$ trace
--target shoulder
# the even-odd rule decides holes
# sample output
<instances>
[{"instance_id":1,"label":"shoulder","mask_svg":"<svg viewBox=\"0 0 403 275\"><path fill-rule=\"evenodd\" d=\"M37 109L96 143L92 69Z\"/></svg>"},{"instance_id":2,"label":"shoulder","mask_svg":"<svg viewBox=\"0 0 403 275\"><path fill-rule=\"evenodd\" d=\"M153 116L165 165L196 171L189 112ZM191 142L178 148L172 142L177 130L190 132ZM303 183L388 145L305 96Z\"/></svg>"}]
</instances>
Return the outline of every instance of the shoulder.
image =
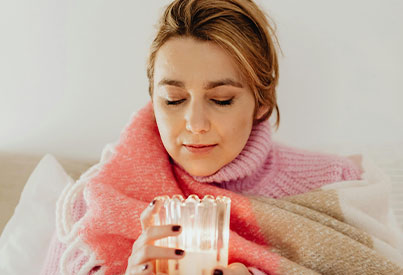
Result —
<instances>
[{"instance_id":1,"label":"shoulder","mask_svg":"<svg viewBox=\"0 0 403 275\"><path fill-rule=\"evenodd\" d=\"M307 150L286 145L279 143L273 143L273 151L279 171L297 184L303 185L311 189L318 188L325 184L339 181L348 180L360 179L362 171L356 163L359 163L359 160L354 160L348 157L332 154Z\"/></svg>"}]
</instances>

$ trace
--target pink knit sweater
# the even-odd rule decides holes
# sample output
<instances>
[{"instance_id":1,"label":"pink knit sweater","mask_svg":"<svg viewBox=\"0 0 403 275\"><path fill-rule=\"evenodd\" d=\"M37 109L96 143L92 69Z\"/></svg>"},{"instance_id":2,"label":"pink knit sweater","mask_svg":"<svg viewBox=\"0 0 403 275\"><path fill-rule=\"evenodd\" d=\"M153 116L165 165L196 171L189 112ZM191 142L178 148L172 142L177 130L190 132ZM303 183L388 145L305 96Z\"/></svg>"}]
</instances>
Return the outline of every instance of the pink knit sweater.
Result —
<instances>
[{"instance_id":1,"label":"pink knit sweater","mask_svg":"<svg viewBox=\"0 0 403 275\"><path fill-rule=\"evenodd\" d=\"M359 179L362 172L350 159L334 155L312 152L283 145L272 141L270 125L266 121L253 127L247 143L241 153L231 162L212 175L204 177L192 177L198 181L213 184L229 190L245 194L258 195L276 198L303 193L319 187L325 184L339 181ZM66 247L57 239L56 232L52 239L41 274L46 275L59 274L58 269L60 258ZM71 259L69 269L71 274L76 274L80 267L86 260L82 255L76 254ZM80 198L76 202L73 215L75 220L81 219L86 210L84 199ZM259 271L253 268L248 269L255 274L259 274ZM96 269L90 273L96 273ZM174 161L174 165L179 165Z\"/></svg>"}]
</instances>

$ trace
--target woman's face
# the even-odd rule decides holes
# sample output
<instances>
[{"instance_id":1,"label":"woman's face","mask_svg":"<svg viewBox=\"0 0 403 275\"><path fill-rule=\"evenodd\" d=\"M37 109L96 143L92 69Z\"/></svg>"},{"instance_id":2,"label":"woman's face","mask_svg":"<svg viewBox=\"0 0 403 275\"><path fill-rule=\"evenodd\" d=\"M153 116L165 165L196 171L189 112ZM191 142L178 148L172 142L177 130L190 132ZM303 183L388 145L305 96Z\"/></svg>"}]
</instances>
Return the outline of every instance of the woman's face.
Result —
<instances>
[{"instance_id":1,"label":"woman's face","mask_svg":"<svg viewBox=\"0 0 403 275\"><path fill-rule=\"evenodd\" d=\"M198 41L192 38L170 38L159 50L156 57L154 71L154 88L152 101L156 120L163 144L170 156L190 174L194 176L206 176L214 173L238 156L246 144L252 128L255 103L253 93L244 81L233 58L215 43ZM193 148L189 145L199 146L208 145L210 147L198 148ZM264 113L267 109L258 111L258 117Z\"/></svg>"}]
</instances>

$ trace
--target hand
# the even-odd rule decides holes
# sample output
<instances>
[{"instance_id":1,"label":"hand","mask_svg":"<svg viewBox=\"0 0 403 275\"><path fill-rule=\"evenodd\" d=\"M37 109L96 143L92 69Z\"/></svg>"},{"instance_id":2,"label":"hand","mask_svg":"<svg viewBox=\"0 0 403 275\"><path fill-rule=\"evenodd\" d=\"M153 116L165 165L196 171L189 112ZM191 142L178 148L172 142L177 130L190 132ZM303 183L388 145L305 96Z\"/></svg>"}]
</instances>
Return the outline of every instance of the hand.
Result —
<instances>
[{"instance_id":1,"label":"hand","mask_svg":"<svg viewBox=\"0 0 403 275\"><path fill-rule=\"evenodd\" d=\"M125 275L144 274L154 274L155 260L158 259L180 259L184 257L184 251L179 249L155 246L153 245L156 240L170 236L178 236L181 232L181 227L178 225L173 225L153 226L153 215L157 213L162 205L161 201L154 200L141 214L140 218L142 229L142 233L132 246L132 253L128 260L128 264Z\"/></svg>"},{"instance_id":2,"label":"hand","mask_svg":"<svg viewBox=\"0 0 403 275\"><path fill-rule=\"evenodd\" d=\"M361 173L363 172L362 161L362 155L358 154L354 155L347 156L347 158L348 158L354 162L361 171Z\"/></svg>"},{"instance_id":3,"label":"hand","mask_svg":"<svg viewBox=\"0 0 403 275\"><path fill-rule=\"evenodd\" d=\"M249 275L251 274L245 265L244 265L240 263L232 263L226 268L222 266L218 266L213 270L212 275L245 275L243 274Z\"/></svg>"}]
</instances>

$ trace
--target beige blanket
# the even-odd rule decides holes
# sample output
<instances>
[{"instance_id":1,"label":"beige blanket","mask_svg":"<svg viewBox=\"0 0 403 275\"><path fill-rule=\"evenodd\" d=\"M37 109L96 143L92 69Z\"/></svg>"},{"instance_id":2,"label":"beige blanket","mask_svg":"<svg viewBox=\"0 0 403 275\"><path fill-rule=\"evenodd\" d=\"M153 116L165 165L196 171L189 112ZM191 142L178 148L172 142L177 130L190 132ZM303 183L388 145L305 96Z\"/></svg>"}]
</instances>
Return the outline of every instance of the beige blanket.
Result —
<instances>
[{"instance_id":1,"label":"beige blanket","mask_svg":"<svg viewBox=\"0 0 403 275\"><path fill-rule=\"evenodd\" d=\"M363 164L365 171L362 181L346 181L327 185L319 190L295 196L279 199L272 199L260 197L253 197L255 212L260 212L262 219L258 219L260 227L272 247L271 251L281 255L281 260L276 274L403 274L403 237L389 204L389 178L369 160L365 158Z\"/></svg>"}]
</instances>

